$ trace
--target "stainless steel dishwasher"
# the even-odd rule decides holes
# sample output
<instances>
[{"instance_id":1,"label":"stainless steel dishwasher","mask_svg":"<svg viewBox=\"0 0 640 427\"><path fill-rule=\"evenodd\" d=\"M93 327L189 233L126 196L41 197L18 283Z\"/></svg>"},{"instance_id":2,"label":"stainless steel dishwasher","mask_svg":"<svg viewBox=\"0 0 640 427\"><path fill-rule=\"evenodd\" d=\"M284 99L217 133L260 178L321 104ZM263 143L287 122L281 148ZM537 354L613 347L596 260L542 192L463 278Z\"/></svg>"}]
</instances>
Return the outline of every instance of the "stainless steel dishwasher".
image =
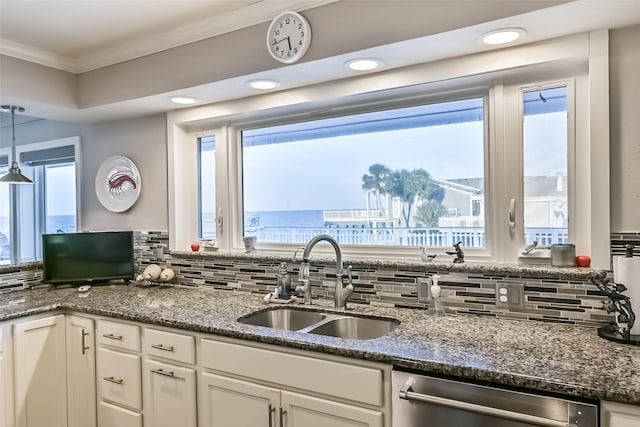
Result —
<instances>
[{"instance_id":1,"label":"stainless steel dishwasher","mask_svg":"<svg viewBox=\"0 0 640 427\"><path fill-rule=\"evenodd\" d=\"M528 427L535 426L558 427L598 427L598 409L597 405L532 394L425 376L399 371L392 371L393 406L393 427Z\"/></svg>"}]
</instances>

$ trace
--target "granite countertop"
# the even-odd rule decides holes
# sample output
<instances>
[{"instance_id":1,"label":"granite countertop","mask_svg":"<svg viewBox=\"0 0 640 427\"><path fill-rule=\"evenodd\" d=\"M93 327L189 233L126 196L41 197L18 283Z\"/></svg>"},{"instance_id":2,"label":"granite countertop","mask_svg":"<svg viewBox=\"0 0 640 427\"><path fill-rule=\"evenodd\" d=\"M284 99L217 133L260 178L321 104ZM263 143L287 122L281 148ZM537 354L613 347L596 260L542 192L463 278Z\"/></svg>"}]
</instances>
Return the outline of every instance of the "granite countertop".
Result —
<instances>
[{"instance_id":1,"label":"granite countertop","mask_svg":"<svg viewBox=\"0 0 640 427\"><path fill-rule=\"evenodd\" d=\"M82 312L206 333L391 364L397 368L407 368L468 379L572 396L640 405L640 347L621 345L599 338L593 328L463 315L431 316L424 310L418 310L350 304L349 314L391 317L402 321L396 330L380 338L369 340L352 340L277 330L237 323L236 319L252 312L266 308L261 295L242 292L173 286L145 287L119 285L95 287L87 294L79 294L72 288L62 289L44 288L0 295L0 321L56 310ZM330 301L314 301L312 308L333 311Z\"/></svg>"}]
</instances>

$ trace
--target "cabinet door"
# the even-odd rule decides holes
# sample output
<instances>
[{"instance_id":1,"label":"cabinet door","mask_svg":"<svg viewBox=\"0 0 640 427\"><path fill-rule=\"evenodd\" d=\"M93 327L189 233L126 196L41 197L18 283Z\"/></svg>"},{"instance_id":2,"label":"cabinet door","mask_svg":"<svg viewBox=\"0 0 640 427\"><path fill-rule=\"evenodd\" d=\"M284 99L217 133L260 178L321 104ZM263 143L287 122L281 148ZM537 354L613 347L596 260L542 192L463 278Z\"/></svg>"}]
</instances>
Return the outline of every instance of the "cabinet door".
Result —
<instances>
[{"instance_id":1,"label":"cabinet door","mask_svg":"<svg viewBox=\"0 0 640 427\"><path fill-rule=\"evenodd\" d=\"M99 427L142 427L142 415L136 412L131 411L121 407L104 402L99 402L98 407L98 423Z\"/></svg>"},{"instance_id":2,"label":"cabinet door","mask_svg":"<svg viewBox=\"0 0 640 427\"><path fill-rule=\"evenodd\" d=\"M63 314L15 324L15 344L14 348L16 404L16 411L17 427L67 427L67 402L65 344L65 320Z\"/></svg>"},{"instance_id":3,"label":"cabinet door","mask_svg":"<svg viewBox=\"0 0 640 427\"><path fill-rule=\"evenodd\" d=\"M5 389L7 386L7 382L5 374L5 359L2 353L0 351L0 427L6 427L7 425L6 414L7 410L7 406L6 402L8 393ZM2 334L2 330L0 327L0 334Z\"/></svg>"},{"instance_id":4,"label":"cabinet door","mask_svg":"<svg viewBox=\"0 0 640 427\"><path fill-rule=\"evenodd\" d=\"M68 410L68 427L94 427L96 423L96 394L95 371L95 347L94 324L92 319L71 315L67 315L66 322L67 388Z\"/></svg>"},{"instance_id":5,"label":"cabinet door","mask_svg":"<svg viewBox=\"0 0 640 427\"><path fill-rule=\"evenodd\" d=\"M144 404L145 412L144 423L145 427L196 427L197 423L196 410L196 375L193 369L179 367L151 360L145 360L143 370L144 381L143 394L145 399Z\"/></svg>"},{"instance_id":6,"label":"cabinet door","mask_svg":"<svg viewBox=\"0 0 640 427\"><path fill-rule=\"evenodd\" d=\"M277 411L280 406L280 394L279 390L208 373L200 373L198 411L199 409L199 427L271 427L277 425Z\"/></svg>"},{"instance_id":7,"label":"cabinet door","mask_svg":"<svg viewBox=\"0 0 640 427\"><path fill-rule=\"evenodd\" d=\"M383 427L383 416L382 412L370 410L358 407L330 401L290 392L282 391L281 396L282 402L281 402L284 413L286 427L328 427Z\"/></svg>"},{"instance_id":8,"label":"cabinet door","mask_svg":"<svg viewBox=\"0 0 640 427\"><path fill-rule=\"evenodd\" d=\"M636 427L640 426L640 407L636 406L607 402L601 402L601 427Z\"/></svg>"}]
</instances>

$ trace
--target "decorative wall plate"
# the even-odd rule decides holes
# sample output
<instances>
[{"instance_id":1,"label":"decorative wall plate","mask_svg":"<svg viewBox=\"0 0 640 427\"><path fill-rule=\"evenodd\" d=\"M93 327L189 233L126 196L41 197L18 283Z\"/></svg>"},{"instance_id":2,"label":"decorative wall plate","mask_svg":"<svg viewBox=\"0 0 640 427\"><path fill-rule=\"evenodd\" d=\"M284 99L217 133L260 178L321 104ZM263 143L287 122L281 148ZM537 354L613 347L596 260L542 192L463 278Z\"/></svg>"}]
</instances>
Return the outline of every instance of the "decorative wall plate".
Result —
<instances>
[{"instance_id":1,"label":"decorative wall plate","mask_svg":"<svg viewBox=\"0 0 640 427\"><path fill-rule=\"evenodd\" d=\"M103 162L98 170L95 181L95 188L97 197L103 206L107 209L114 212L123 212L131 208L138 198L141 190L141 180L139 172L134 163L126 157L122 156L114 156L107 159Z\"/></svg>"}]
</instances>

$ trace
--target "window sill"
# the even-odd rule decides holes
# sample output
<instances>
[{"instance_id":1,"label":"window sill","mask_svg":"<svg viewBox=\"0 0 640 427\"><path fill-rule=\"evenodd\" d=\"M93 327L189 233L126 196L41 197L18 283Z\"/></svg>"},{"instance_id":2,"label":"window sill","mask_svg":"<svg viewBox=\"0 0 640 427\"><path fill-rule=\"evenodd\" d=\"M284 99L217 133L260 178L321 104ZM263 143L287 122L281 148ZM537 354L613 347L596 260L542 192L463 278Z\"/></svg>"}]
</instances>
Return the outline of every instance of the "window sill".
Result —
<instances>
[{"instance_id":1,"label":"window sill","mask_svg":"<svg viewBox=\"0 0 640 427\"><path fill-rule=\"evenodd\" d=\"M531 278L540 278L562 280L571 280L586 281L592 278L604 279L609 271L588 268L572 267L563 268L537 264L504 263L468 262L457 264L450 262L434 262L426 263L416 260L378 260L344 259L344 265L352 265L356 267L368 267L381 269L424 269L427 274L444 272L451 273L478 274L506 277ZM173 251L169 254L175 258L198 259L241 260L261 262L271 262L276 263L283 262L298 263L289 256L256 252L250 253L237 252L233 253L219 252L201 252ZM336 262L334 257L313 257L312 262L331 265Z\"/></svg>"}]
</instances>

